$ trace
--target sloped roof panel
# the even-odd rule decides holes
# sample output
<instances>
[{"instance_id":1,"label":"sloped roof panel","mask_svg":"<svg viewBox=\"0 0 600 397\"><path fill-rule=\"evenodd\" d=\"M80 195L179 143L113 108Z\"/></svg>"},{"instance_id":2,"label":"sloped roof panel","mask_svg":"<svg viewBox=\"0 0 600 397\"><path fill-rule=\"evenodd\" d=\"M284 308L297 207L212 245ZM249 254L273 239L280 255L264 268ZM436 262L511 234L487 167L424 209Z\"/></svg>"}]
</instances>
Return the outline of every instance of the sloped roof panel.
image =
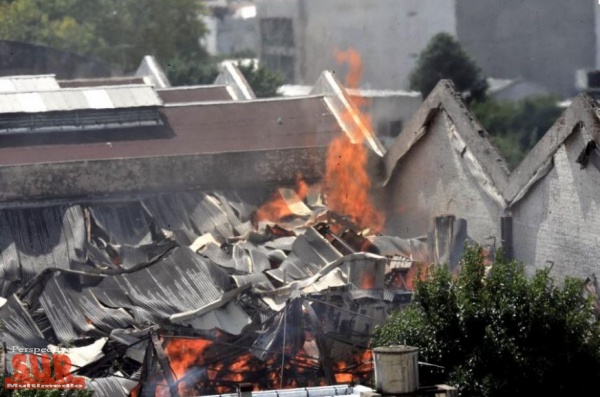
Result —
<instances>
[{"instance_id":1,"label":"sloped roof panel","mask_svg":"<svg viewBox=\"0 0 600 397\"><path fill-rule=\"evenodd\" d=\"M55 92L39 92L38 94L41 98L45 105L48 111L56 111L67 108L73 105L66 101L72 98L68 98L68 96L60 95L55 95Z\"/></svg>"},{"instance_id":2,"label":"sloped roof panel","mask_svg":"<svg viewBox=\"0 0 600 397\"><path fill-rule=\"evenodd\" d=\"M130 108L162 106L162 101L152 87L141 85L92 88L62 89L51 91L27 92L0 92L0 114L13 113L36 113L52 111L63 111L91 109Z\"/></svg>"},{"instance_id":3,"label":"sloped roof panel","mask_svg":"<svg viewBox=\"0 0 600 397\"><path fill-rule=\"evenodd\" d=\"M0 77L0 92L32 92L52 90L56 90L60 88L56 80L54 75L35 75L31 76L12 76Z\"/></svg>"},{"instance_id":4,"label":"sloped roof panel","mask_svg":"<svg viewBox=\"0 0 600 397\"><path fill-rule=\"evenodd\" d=\"M8 96L0 95L0 112L5 113L9 113L20 112L22 108L20 102L16 101L14 96Z\"/></svg>"},{"instance_id":5,"label":"sloped roof panel","mask_svg":"<svg viewBox=\"0 0 600 397\"><path fill-rule=\"evenodd\" d=\"M35 92L29 92L27 93L22 93L12 94L21 107L21 112L32 113L44 112L48 110L42 98L39 93Z\"/></svg>"},{"instance_id":6,"label":"sloped roof panel","mask_svg":"<svg viewBox=\"0 0 600 397\"><path fill-rule=\"evenodd\" d=\"M89 108L98 109L105 109L114 108L115 106L110 96L108 95L107 90L101 89L94 89L92 90L85 90L83 93L87 101Z\"/></svg>"}]
</instances>

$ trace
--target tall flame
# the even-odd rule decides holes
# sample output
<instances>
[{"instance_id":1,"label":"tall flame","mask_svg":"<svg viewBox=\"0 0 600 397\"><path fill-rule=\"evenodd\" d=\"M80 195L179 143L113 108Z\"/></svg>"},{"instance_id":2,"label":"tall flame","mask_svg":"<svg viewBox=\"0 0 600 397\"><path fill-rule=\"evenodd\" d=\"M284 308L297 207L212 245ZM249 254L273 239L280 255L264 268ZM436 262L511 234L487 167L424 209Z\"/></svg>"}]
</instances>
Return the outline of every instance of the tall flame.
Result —
<instances>
[{"instance_id":1,"label":"tall flame","mask_svg":"<svg viewBox=\"0 0 600 397\"><path fill-rule=\"evenodd\" d=\"M363 143L365 139L372 136L371 119L369 115L360 109L366 105L366 100L357 96L349 97L350 105L341 116L344 125L356 125L357 121L361 127L359 133L354 134L352 140L346 135L334 138L328 149L324 182L324 189L326 194L328 207L332 210L349 217L354 223L363 228L369 228L376 233L383 229L384 217L374 206L369 193L372 184L366 169L368 158L368 150ZM343 52L336 52L337 62L349 64L349 71L345 80L346 88L357 89L362 76L363 69L360 55L354 48Z\"/></svg>"}]
</instances>

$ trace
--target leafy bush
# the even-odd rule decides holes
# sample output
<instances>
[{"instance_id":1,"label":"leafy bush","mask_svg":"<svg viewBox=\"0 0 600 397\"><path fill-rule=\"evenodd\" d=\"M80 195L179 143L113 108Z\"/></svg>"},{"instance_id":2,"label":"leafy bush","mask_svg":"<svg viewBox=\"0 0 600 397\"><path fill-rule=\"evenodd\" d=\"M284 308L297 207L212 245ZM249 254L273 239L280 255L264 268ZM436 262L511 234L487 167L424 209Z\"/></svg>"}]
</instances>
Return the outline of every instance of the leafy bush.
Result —
<instances>
[{"instance_id":1,"label":"leafy bush","mask_svg":"<svg viewBox=\"0 0 600 397\"><path fill-rule=\"evenodd\" d=\"M554 395L585 396L597 394L596 380L600 378L600 323L593 317L592 302L582 296L582 281L568 278L560 285L556 284L548 270L539 270L529 280L521 263L503 261L499 256L486 276L483 255L478 247L468 247L461 263L461 270L458 276L454 277L446 266L430 267L416 284L413 303L406 309L393 315L386 324L375 331L374 346L406 343L420 348L420 360L443 366L446 370L445 382L456 385L463 396L528 396L550 394Z\"/></svg>"}]
</instances>

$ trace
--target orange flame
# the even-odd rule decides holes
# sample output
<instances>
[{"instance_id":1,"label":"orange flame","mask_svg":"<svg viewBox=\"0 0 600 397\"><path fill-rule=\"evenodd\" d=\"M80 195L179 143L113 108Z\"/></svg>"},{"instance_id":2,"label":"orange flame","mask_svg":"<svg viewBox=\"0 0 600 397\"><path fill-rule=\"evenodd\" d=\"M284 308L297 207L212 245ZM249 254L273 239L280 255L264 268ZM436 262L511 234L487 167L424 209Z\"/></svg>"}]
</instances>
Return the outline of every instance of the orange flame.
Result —
<instances>
[{"instance_id":1,"label":"orange flame","mask_svg":"<svg viewBox=\"0 0 600 397\"><path fill-rule=\"evenodd\" d=\"M364 289L373 289L375 286L375 274L365 271L362 273L361 282L361 288Z\"/></svg>"},{"instance_id":2,"label":"orange flame","mask_svg":"<svg viewBox=\"0 0 600 397\"><path fill-rule=\"evenodd\" d=\"M265 203L256 211L255 218L255 222L268 221L276 222L284 218L293 214L280 192L277 189L269 200ZM296 180L296 188L294 189L299 199L304 200L308 194L309 188L307 184L299 174Z\"/></svg>"},{"instance_id":3,"label":"orange flame","mask_svg":"<svg viewBox=\"0 0 600 397\"><path fill-rule=\"evenodd\" d=\"M342 122L346 125L360 125L360 132L353 135L352 140L346 135L334 138L328 149L324 182L324 188L327 198L327 205L334 211L347 216L360 227L369 228L376 232L383 230L384 217L374 206L369 195L371 182L366 169L368 158L367 148L363 144L364 140L372 136L371 117L360 109L367 103L364 99L355 96L349 98L351 103L342 116ZM360 56L357 51L350 49L348 51L335 53L338 62L350 64L345 84L347 88L358 88L363 69Z\"/></svg>"},{"instance_id":4,"label":"orange flame","mask_svg":"<svg viewBox=\"0 0 600 397\"><path fill-rule=\"evenodd\" d=\"M410 268L407 273L405 277L405 283L407 289L414 292L417 280L423 281L427 278L428 268L429 270L428 262L415 262Z\"/></svg>"},{"instance_id":5,"label":"orange flame","mask_svg":"<svg viewBox=\"0 0 600 397\"><path fill-rule=\"evenodd\" d=\"M203 365L204 361L203 353L212 343L211 341L199 339L171 339L168 344L165 350L176 381L183 378L190 368L195 365ZM191 397L196 395L193 386L184 382L178 382L178 392L180 397ZM158 386L156 390L155 397L170 397L169 389L166 380L163 380Z\"/></svg>"}]
</instances>

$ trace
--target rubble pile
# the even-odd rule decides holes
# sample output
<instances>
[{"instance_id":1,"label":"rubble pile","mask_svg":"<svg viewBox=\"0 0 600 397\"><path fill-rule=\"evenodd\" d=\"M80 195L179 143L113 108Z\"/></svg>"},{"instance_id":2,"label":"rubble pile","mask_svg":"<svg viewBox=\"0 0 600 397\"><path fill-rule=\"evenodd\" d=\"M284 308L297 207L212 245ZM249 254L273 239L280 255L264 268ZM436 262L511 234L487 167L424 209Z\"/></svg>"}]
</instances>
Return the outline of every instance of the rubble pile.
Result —
<instances>
[{"instance_id":1,"label":"rubble pile","mask_svg":"<svg viewBox=\"0 0 600 397\"><path fill-rule=\"evenodd\" d=\"M294 189L278 189L270 200L261 206L241 192L195 192L164 194L129 202L10 209L0 210L0 320L7 365L6 372L11 374L12 347L43 348L58 346L69 348L74 375L85 377L87 387L94 390L96 396L160 396L217 394L235 391L239 383L250 383L255 390L359 382L369 384L372 370L368 342L374 326L384 321L389 311L410 301L411 254L425 250L423 241L376 235L367 230L360 230L349 220L323 206L319 189L314 187L300 197Z\"/></svg>"}]
</instances>

